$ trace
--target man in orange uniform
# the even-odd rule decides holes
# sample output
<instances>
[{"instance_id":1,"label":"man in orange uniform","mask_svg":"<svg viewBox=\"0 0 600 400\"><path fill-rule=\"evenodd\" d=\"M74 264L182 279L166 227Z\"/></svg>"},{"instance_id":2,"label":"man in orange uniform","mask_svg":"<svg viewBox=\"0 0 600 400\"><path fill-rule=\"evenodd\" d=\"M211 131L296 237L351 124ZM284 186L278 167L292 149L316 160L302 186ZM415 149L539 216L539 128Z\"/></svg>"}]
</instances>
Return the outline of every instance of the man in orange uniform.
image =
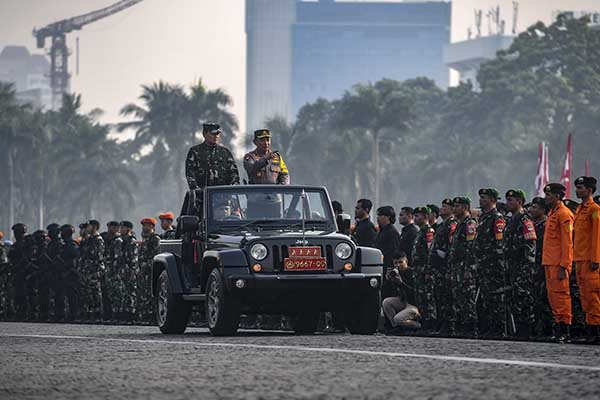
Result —
<instances>
[{"instance_id":1,"label":"man in orange uniform","mask_svg":"<svg viewBox=\"0 0 600 400\"><path fill-rule=\"evenodd\" d=\"M542 258L542 263L545 269L548 297L556 325L553 338L558 342L569 341L570 327L572 321L571 300L569 285L569 277L573 260L573 215L563 202L566 188L562 184L552 183L545 186L544 190L546 203L550 211L548 217L546 225Z\"/></svg>"},{"instance_id":2,"label":"man in orange uniform","mask_svg":"<svg viewBox=\"0 0 600 400\"><path fill-rule=\"evenodd\" d=\"M576 266L577 283L580 289L581 304L586 317L587 333L586 343L600 343L600 271L599 267L600 259L600 205L596 204L592 197L597 187L597 181L594 177L581 176L575 180L575 186L577 197L583 201L576 210L574 229L574 259Z\"/></svg>"}]
</instances>

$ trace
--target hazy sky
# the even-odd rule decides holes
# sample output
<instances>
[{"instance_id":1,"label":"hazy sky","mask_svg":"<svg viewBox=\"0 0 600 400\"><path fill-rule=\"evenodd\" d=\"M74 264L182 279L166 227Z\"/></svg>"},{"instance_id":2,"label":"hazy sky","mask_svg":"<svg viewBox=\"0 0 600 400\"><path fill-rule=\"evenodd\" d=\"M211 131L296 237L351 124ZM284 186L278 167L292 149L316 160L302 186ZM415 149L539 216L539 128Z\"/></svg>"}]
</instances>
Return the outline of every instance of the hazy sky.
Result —
<instances>
[{"instance_id":1,"label":"hazy sky","mask_svg":"<svg viewBox=\"0 0 600 400\"><path fill-rule=\"evenodd\" d=\"M83 95L84 106L88 109L98 107L106 111L104 122L115 122L119 120L118 111L125 103L135 101L140 92L140 86L162 79L169 82L187 85L200 78L211 88L222 87L233 97L235 103L233 109L243 130L245 119L245 55L244 0L146 0L125 11L84 27L82 31L71 33L68 37L69 46L74 50L75 38L80 37L80 74L72 78L72 90ZM109 5L117 0L0 0L0 47L7 45L25 45L32 51L37 51L32 33L33 28ZM599 0L521 0L518 29L522 30L538 19L549 23L553 11L560 9L579 10L600 10ZM498 4L509 31L512 24L512 0L454 0L453 5L453 41L466 39L468 27L473 25L473 9L480 8L486 10ZM71 72L75 71L75 57L70 58ZM483 29L487 33L487 23L484 16Z\"/></svg>"}]
</instances>

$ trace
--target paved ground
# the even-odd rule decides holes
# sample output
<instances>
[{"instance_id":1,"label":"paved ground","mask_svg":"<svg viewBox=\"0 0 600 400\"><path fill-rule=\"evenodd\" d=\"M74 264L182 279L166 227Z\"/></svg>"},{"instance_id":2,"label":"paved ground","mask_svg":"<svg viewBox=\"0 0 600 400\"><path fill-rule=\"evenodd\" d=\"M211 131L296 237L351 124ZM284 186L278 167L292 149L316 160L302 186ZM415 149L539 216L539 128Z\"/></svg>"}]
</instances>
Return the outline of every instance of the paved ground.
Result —
<instances>
[{"instance_id":1,"label":"paved ground","mask_svg":"<svg viewBox=\"0 0 600 400\"><path fill-rule=\"evenodd\" d=\"M600 346L587 346L401 337L336 335L295 336L285 332L242 332L235 338L212 338L205 329L192 329L182 336L162 336L155 327L149 327L0 323L0 399L69 399L74 398L139 399L198 399L221 398L277 399L290 398L314 399L347 398L397 399L401 398L472 399L507 398L600 399Z\"/></svg>"}]
</instances>

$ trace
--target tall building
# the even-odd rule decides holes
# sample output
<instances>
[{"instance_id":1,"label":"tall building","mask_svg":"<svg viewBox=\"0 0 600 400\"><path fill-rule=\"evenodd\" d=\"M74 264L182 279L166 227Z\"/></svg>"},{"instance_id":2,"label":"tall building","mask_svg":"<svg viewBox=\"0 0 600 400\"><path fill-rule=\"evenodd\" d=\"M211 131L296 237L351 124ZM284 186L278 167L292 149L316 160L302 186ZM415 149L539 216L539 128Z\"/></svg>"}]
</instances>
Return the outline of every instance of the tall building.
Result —
<instances>
[{"instance_id":1,"label":"tall building","mask_svg":"<svg viewBox=\"0 0 600 400\"><path fill-rule=\"evenodd\" d=\"M442 88L448 87L449 71L443 60L443 46L450 43L451 3L438 1L388 2L353 2L326 0L312 1L290 0L246 0L247 66L247 131L261 126L268 117L280 115L292 120L303 105L321 97L329 99L337 98L357 83L373 82L383 78L402 80L423 76L431 78Z\"/></svg>"},{"instance_id":2,"label":"tall building","mask_svg":"<svg viewBox=\"0 0 600 400\"><path fill-rule=\"evenodd\" d=\"M52 104L52 97L50 87L50 83L48 75L50 67L49 61L44 55L36 54L31 54L26 47L20 46L6 46L0 53L0 81L9 82L13 83L17 94L17 99L23 103L29 103L37 108L50 109Z\"/></svg>"}]
</instances>

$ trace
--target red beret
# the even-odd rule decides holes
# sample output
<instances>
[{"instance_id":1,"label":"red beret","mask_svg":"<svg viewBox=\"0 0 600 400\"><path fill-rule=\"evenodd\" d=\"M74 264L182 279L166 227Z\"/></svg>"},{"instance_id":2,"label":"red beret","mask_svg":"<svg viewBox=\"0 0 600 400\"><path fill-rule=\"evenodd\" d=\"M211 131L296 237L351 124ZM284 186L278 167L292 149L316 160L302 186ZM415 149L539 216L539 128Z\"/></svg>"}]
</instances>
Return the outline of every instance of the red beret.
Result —
<instances>
[{"instance_id":1,"label":"red beret","mask_svg":"<svg viewBox=\"0 0 600 400\"><path fill-rule=\"evenodd\" d=\"M170 212L166 212L159 215L159 219L162 220L169 220L173 221L174 219L174 213Z\"/></svg>"},{"instance_id":2,"label":"red beret","mask_svg":"<svg viewBox=\"0 0 600 400\"><path fill-rule=\"evenodd\" d=\"M157 222L156 219L152 218L145 218L141 220L141 225L148 224L148 223L153 225L155 226Z\"/></svg>"}]
</instances>

